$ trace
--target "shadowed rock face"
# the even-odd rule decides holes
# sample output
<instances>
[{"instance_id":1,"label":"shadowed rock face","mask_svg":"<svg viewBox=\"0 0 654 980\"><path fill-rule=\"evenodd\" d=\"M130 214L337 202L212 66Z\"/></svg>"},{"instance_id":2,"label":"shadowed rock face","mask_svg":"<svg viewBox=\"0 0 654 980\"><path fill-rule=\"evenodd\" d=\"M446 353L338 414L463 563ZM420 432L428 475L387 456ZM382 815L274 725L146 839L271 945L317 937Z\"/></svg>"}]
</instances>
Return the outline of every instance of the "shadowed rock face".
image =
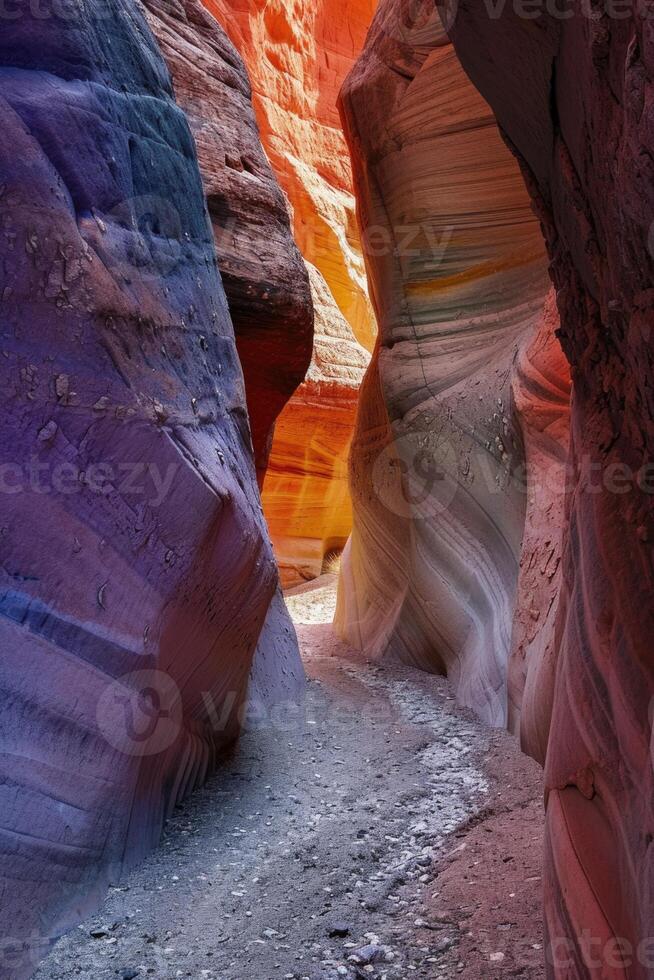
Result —
<instances>
[{"instance_id":1,"label":"shadowed rock face","mask_svg":"<svg viewBox=\"0 0 654 980\"><path fill-rule=\"evenodd\" d=\"M234 738L258 638L256 691L273 692L280 682L270 658L281 657L287 690L300 682L293 629L276 599L277 577L258 497L242 379L190 130L174 100L167 70L141 15L132 3L110 0L77 7L72 20L53 7L48 18L26 12L3 26L0 36L0 197L1 201L0 438L2 493L0 540L0 744L0 935L27 937L34 947L4 958L2 976L25 977L46 940L71 924L100 897L106 883L157 841L166 810L205 778L222 747Z\"/></svg>"},{"instance_id":2,"label":"shadowed rock face","mask_svg":"<svg viewBox=\"0 0 654 980\"><path fill-rule=\"evenodd\" d=\"M243 369L259 482L263 482L277 417L307 372L312 352L313 308L307 271L292 236L286 201L261 145L246 67L222 28L197 0L146 0L150 24L173 77L176 99L187 115L195 141L216 243L219 265L236 334L237 348Z\"/></svg>"},{"instance_id":3,"label":"shadowed rock face","mask_svg":"<svg viewBox=\"0 0 654 980\"><path fill-rule=\"evenodd\" d=\"M561 340L571 366L574 390L571 424L574 477L564 555L562 600L557 621L558 663L546 767L548 848L546 915L551 940L558 944L559 961L550 971L566 977L591 975L584 948L608 970L615 936L631 944L631 951L611 966L611 976L651 977L651 946L637 948L651 933L654 920L652 846L654 792L651 747L651 710L654 681L651 638L654 633L651 468L654 437L651 328L654 317L652 222L654 218L654 128L651 111L654 64L654 26L648 6L635 4L615 19L575 2L567 19L520 19L509 4L494 21L486 18L482 5L462 0L452 36L465 69L493 108L502 129L522 163L527 185L543 222L561 320Z\"/></svg>"},{"instance_id":4,"label":"shadowed rock face","mask_svg":"<svg viewBox=\"0 0 654 980\"><path fill-rule=\"evenodd\" d=\"M342 109L353 158L362 229L380 337L363 390L350 466L355 518L353 534L344 563L336 624L350 642L377 656L395 656L425 669L448 672L462 700L494 725L517 724L525 680L551 639L550 605L556 601L556 578L542 610L532 592L530 560L520 576L520 553L526 513L559 551L562 501L546 488L536 500L533 475L525 481L526 464L540 465L540 453L566 459L566 373L553 336L557 316L543 312L548 283L543 243L517 164L502 141L490 109L466 78L434 8L404 0L382 0L363 54L343 89ZM518 592L530 625L512 634ZM517 705L509 708L509 660ZM555 428L560 444L546 434Z\"/></svg>"}]
</instances>

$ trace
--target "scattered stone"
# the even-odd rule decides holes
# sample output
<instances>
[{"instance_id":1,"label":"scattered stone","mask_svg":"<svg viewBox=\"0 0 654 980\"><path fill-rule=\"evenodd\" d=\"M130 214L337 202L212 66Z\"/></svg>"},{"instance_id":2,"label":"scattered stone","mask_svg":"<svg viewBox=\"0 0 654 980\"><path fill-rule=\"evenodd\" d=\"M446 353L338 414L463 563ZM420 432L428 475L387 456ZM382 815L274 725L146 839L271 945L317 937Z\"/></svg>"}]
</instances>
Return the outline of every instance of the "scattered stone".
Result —
<instances>
[{"instance_id":1,"label":"scattered stone","mask_svg":"<svg viewBox=\"0 0 654 980\"><path fill-rule=\"evenodd\" d=\"M54 420L50 420L38 433L38 441L44 443L51 443L54 439L58 430L58 427Z\"/></svg>"},{"instance_id":2,"label":"scattered stone","mask_svg":"<svg viewBox=\"0 0 654 980\"><path fill-rule=\"evenodd\" d=\"M369 944L353 951L349 960L359 965L363 965L386 962L387 958L387 950L379 945Z\"/></svg>"},{"instance_id":3,"label":"scattered stone","mask_svg":"<svg viewBox=\"0 0 654 980\"><path fill-rule=\"evenodd\" d=\"M328 928L328 936L331 938L345 938L350 934L351 930L350 926L346 923L341 921L336 921Z\"/></svg>"}]
</instances>

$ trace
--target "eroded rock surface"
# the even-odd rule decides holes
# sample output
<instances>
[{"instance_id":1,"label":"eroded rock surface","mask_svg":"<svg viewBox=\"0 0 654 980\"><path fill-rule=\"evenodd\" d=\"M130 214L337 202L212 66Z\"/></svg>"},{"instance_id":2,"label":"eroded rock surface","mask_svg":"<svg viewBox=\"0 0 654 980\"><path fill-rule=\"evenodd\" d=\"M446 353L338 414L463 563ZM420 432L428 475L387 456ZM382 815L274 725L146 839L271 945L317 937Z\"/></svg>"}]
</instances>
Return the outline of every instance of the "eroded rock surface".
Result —
<instances>
[{"instance_id":1,"label":"eroded rock surface","mask_svg":"<svg viewBox=\"0 0 654 980\"><path fill-rule=\"evenodd\" d=\"M276 429L274 447L264 485L263 504L279 564L282 583L287 586L320 576L326 559L343 551L352 527L352 512L348 481L348 459L360 386L370 357L357 341L348 323L339 311L333 309L327 319L328 301L321 302L329 288L317 269L310 267L313 295L318 297L313 358L306 379L279 418Z\"/></svg>"},{"instance_id":2,"label":"eroded rock surface","mask_svg":"<svg viewBox=\"0 0 654 980\"><path fill-rule=\"evenodd\" d=\"M324 319L332 319L335 305L346 318L359 341L369 348L373 345L375 324L367 295L364 267L356 222L350 162L337 109L338 90L362 48L375 7L375 0L318 0L314 3L274 0L262 4L261 0L205 0L205 5L224 26L249 68L254 94L254 101L264 144L276 174L291 203L294 236L305 259L320 271L329 288L315 297Z\"/></svg>"},{"instance_id":3,"label":"eroded rock surface","mask_svg":"<svg viewBox=\"0 0 654 980\"><path fill-rule=\"evenodd\" d=\"M219 264L236 335L237 347L244 374L248 407L259 480L262 485L277 417L307 372L312 352L313 308L307 271L292 236L286 201L262 146L252 104L252 94L245 65L223 29L198 0L146 0L150 23L172 75L177 102L187 115L196 144L215 239Z\"/></svg>"},{"instance_id":4,"label":"eroded rock surface","mask_svg":"<svg viewBox=\"0 0 654 980\"><path fill-rule=\"evenodd\" d=\"M265 485L264 505L277 557L287 582L320 573L325 552L341 549L351 529L351 509L346 488L345 460L354 425L354 366L359 373L374 342L375 325L367 287L355 213L350 160L337 109L337 97L341 85L363 45L375 4L372 0L320 0L316 3L296 3L284 0L262 3L258 0L205 0L205 5L225 27L249 68L263 144L290 204L294 236L309 268L316 319L316 341L310 375L279 420ZM321 377L320 366L329 363L326 375Z\"/></svg>"},{"instance_id":5,"label":"eroded rock surface","mask_svg":"<svg viewBox=\"0 0 654 980\"><path fill-rule=\"evenodd\" d=\"M44 5L4 24L0 36L1 339L0 352L2 499L0 586L1 777L0 782L0 935L19 946L3 948L3 976L24 977L33 967L32 955L99 899L108 881L157 842L166 812L209 773L222 747L234 739L255 649L277 585L277 575L260 509L242 379L190 129L173 100L168 72L142 16L132 3L108 0L79 6L71 20L55 4L43 18ZM300 670L289 620L276 602L265 625L288 658L288 688L299 683ZM270 690L269 665L262 665L261 688Z\"/></svg>"},{"instance_id":6,"label":"eroded rock surface","mask_svg":"<svg viewBox=\"0 0 654 980\"><path fill-rule=\"evenodd\" d=\"M530 433L541 424L537 416L538 383L559 385L556 360L540 365L541 377L530 361L551 353L556 316L543 314L548 285L543 240L517 165L501 139L491 111L465 75L434 8L404 0L382 0L363 54L344 87L342 109L353 158L372 294L381 334L364 387L350 465L355 514L354 530L344 563L337 623L350 642L376 656L395 656L425 669L448 672L462 701L495 725L509 722L508 673L525 517L529 504L533 521L543 506L543 498L532 504L525 483L525 438L528 463L539 463ZM513 688L524 686L525 656L548 645L537 624L530 633L531 650L517 633ZM521 586L528 611L534 604L526 569ZM552 515L552 537L556 551L560 532ZM552 414L566 415L565 397Z\"/></svg>"},{"instance_id":7,"label":"eroded rock surface","mask_svg":"<svg viewBox=\"0 0 654 980\"><path fill-rule=\"evenodd\" d=\"M654 919L652 845L654 791L651 746L651 712L654 678L651 644L654 615L652 602L654 517L650 482L654 435L651 328L654 316L652 225L654 217L654 129L651 112L653 75L654 26L648 4L627 5L613 18L600 6L571 3L566 19L544 14L525 21L508 4L494 21L485 16L481 5L462 0L452 36L467 72L493 108L502 129L521 160L527 184L543 223L561 320L561 340L574 378L571 424L574 476L564 557L562 599L557 622L558 662L546 766L548 855L546 913L550 939L560 958L551 970L561 976L589 976L591 958L598 974L639 978L652 975L651 930Z\"/></svg>"}]
</instances>

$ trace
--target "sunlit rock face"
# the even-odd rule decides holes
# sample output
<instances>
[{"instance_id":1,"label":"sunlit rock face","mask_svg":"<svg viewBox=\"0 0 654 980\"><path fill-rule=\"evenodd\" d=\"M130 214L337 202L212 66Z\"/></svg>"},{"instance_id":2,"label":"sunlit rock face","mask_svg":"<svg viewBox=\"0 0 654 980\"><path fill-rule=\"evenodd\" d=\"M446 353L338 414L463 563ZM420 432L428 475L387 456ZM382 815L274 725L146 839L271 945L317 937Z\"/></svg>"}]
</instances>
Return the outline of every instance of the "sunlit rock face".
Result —
<instances>
[{"instance_id":1,"label":"sunlit rock face","mask_svg":"<svg viewBox=\"0 0 654 980\"><path fill-rule=\"evenodd\" d=\"M317 270L310 267L313 294L318 297L313 358L306 379L279 418L276 429L274 448L264 485L263 504L279 563L282 583L288 586L320 576L326 558L343 550L352 527L352 511L348 483L348 457L355 420L359 389L370 357L355 339L348 322L334 309L328 319L325 315L328 305L319 301L329 289Z\"/></svg>"},{"instance_id":2,"label":"sunlit rock face","mask_svg":"<svg viewBox=\"0 0 654 980\"><path fill-rule=\"evenodd\" d=\"M203 0L225 28L249 67L261 137L275 172L290 202L293 234L311 271L312 293L316 316L316 342L310 376L279 420L264 488L264 506L285 583L293 582L320 572L325 553L341 548L351 529L351 507L347 498L345 460L353 429L355 388L352 367L361 367L374 343L375 323L368 295L355 211L350 160L337 109L337 92L363 45L377 0L319 0L315 3L286 0ZM320 364L330 365L322 377ZM347 342L336 343L337 335Z\"/></svg>"},{"instance_id":3,"label":"sunlit rock face","mask_svg":"<svg viewBox=\"0 0 654 980\"><path fill-rule=\"evenodd\" d=\"M361 51L377 0L237 0L204 0L206 6L225 28L248 66L254 93L254 101L263 142L277 176L291 203L294 236L305 259L320 271L328 287L316 297L323 319L334 318L334 305L340 310L361 343L371 349L374 339L374 320L368 299L361 248L356 224L351 168L337 108L337 98L341 84Z\"/></svg>"},{"instance_id":4,"label":"sunlit rock face","mask_svg":"<svg viewBox=\"0 0 654 980\"><path fill-rule=\"evenodd\" d=\"M533 392L526 363L524 386L517 374L537 336L542 344L551 341L555 322L543 312L548 285L542 237L516 163L502 141L490 109L466 78L434 8L404 0L382 0L363 54L344 87L342 109L353 159L372 294L379 322L380 338L364 387L351 460L351 480L355 513L354 530L344 563L336 625L350 642L376 656L395 656L428 670L448 671L462 700L495 725L509 722L508 674L519 573L520 552L529 498L525 484L525 438L520 414L528 414ZM516 633L515 689L524 687L526 640Z\"/></svg>"},{"instance_id":5,"label":"sunlit rock face","mask_svg":"<svg viewBox=\"0 0 654 980\"><path fill-rule=\"evenodd\" d=\"M197 147L221 272L236 335L237 347L245 378L246 393L259 480L263 484L276 418L306 374L312 354L313 308L307 272L291 233L287 203L260 142L246 67L221 26L205 9L200 0L145 0L150 24L172 75L177 102L187 115Z\"/></svg>"},{"instance_id":6,"label":"sunlit rock face","mask_svg":"<svg viewBox=\"0 0 654 980\"><path fill-rule=\"evenodd\" d=\"M489 102L522 163L530 192L542 217L561 320L561 337L573 377L571 431L574 477L563 563L563 588L557 623L558 663L546 768L548 847L546 914L554 962L549 971L562 977L615 976L639 978L652 975L651 934L654 915L652 724L654 606L652 602L654 517L651 490L654 419L651 330L654 317L652 222L654 218L654 127L651 110L654 67L654 24L646 5L624 5L616 18L603 14L604 6L570 4L571 17L520 19L509 4L491 21L478 3L462 0L452 35L465 68Z\"/></svg>"},{"instance_id":7,"label":"sunlit rock face","mask_svg":"<svg viewBox=\"0 0 654 980\"><path fill-rule=\"evenodd\" d=\"M275 691L271 656L280 656L288 689L300 681L293 629L275 598L278 579L260 509L241 372L191 134L184 116L174 103L168 74L141 13L125 0L78 5L74 19L42 6L4 23L0 35L0 189L1 203L0 439L2 494L0 586L0 897L0 936L29 940L31 949L3 948L3 976L26 977L50 937L74 923L97 900L108 882L157 841L166 811L205 778L225 745L234 739L256 649L258 691Z\"/></svg>"}]
</instances>

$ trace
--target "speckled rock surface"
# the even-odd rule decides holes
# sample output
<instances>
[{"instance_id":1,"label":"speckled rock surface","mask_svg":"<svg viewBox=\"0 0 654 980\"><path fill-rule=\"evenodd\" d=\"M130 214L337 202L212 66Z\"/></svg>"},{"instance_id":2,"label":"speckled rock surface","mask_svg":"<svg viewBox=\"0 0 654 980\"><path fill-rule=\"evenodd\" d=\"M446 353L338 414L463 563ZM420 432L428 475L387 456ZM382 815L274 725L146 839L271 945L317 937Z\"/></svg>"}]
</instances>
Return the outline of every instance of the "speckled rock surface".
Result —
<instances>
[{"instance_id":1,"label":"speckled rock surface","mask_svg":"<svg viewBox=\"0 0 654 980\"><path fill-rule=\"evenodd\" d=\"M556 318L545 321L543 310L548 287L544 246L518 166L503 143L490 109L466 78L437 14L423 18L424 9L406 0L382 0L364 51L343 90L342 107L353 163L373 299L381 335L364 385L350 464L355 528L343 564L337 625L352 644L377 657L395 657L429 670L448 672L462 701L497 726L509 723L508 677L521 548L528 502L525 474L525 433L521 413L528 413L531 395L528 365L521 380L516 367L539 335L552 335ZM525 404L516 405L516 385Z\"/></svg>"},{"instance_id":2,"label":"speckled rock surface","mask_svg":"<svg viewBox=\"0 0 654 980\"><path fill-rule=\"evenodd\" d=\"M651 656L654 513L651 490L654 419L651 330L654 314L652 227L654 216L654 126L652 122L654 27L647 4L626 5L612 18L601 7L573 2L565 20L546 14L527 20L518 17L509 4L494 21L484 16L480 4L461 0L452 36L465 68L493 108L505 134L521 160L529 190L543 222L561 319L561 337L573 378L571 429L574 474L563 562L563 590L557 623L558 663L546 767L548 849L546 915L550 939L561 955L551 971L561 976L587 977L589 956L606 975L637 978L652 976L654 786L651 747L654 664ZM626 941L616 953L615 940Z\"/></svg>"},{"instance_id":3,"label":"speckled rock surface","mask_svg":"<svg viewBox=\"0 0 654 980\"><path fill-rule=\"evenodd\" d=\"M71 19L52 6L49 18L25 11L0 32L0 190L1 202L0 439L2 490L0 586L0 759L0 934L20 941L5 977L27 974L20 942L46 942L99 901L108 881L157 842L166 810L202 781L223 747L235 737L257 642L277 587L277 574L260 509L242 379L190 130L173 97L168 73L141 14L131 3L109 0L79 7ZM276 603L265 626L284 654L293 652L289 621ZM291 687L301 680L297 658L288 681ZM268 666L261 675L263 690L270 688Z\"/></svg>"},{"instance_id":4,"label":"speckled rock surface","mask_svg":"<svg viewBox=\"0 0 654 980\"><path fill-rule=\"evenodd\" d=\"M306 374L312 353L313 307L307 271L292 236L287 203L262 146L252 104L252 94L245 64L219 23L198 0L146 0L150 24L172 75L176 100L187 115L196 144L215 239L219 264L236 335L237 348L243 371L259 481L263 482L277 417Z\"/></svg>"}]
</instances>

